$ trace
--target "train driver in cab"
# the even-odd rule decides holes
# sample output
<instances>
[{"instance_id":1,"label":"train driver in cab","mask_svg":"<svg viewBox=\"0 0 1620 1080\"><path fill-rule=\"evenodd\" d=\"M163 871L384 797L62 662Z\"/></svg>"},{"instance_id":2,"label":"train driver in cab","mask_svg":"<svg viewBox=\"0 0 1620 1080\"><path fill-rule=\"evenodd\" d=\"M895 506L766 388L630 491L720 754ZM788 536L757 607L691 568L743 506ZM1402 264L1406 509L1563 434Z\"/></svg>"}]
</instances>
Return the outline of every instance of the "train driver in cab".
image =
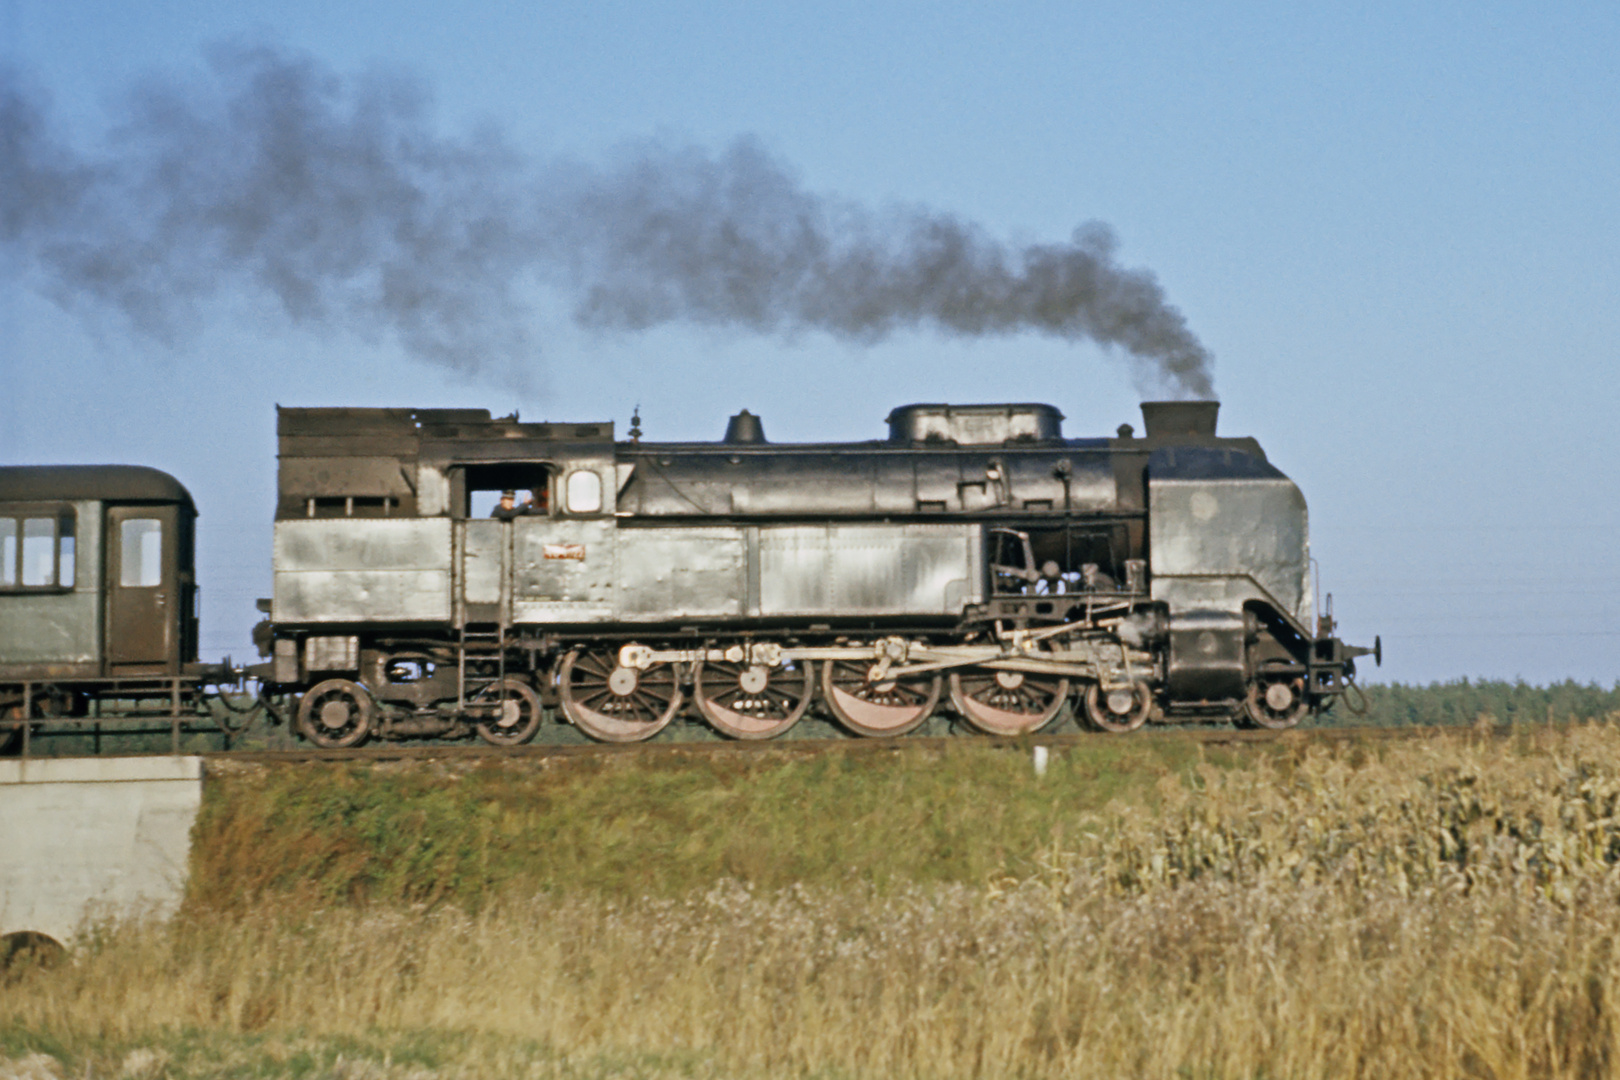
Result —
<instances>
[{"instance_id":1,"label":"train driver in cab","mask_svg":"<svg viewBox=\"0 0 1620 1080\"><path fill-rule=\"evenodd\" d=\"M526 511L518 507L515 502L516 497L515 490L509 489L502 492L498 503L491 513L491 517L505 521L510 521Z\"/></svg>"}]
</instances>

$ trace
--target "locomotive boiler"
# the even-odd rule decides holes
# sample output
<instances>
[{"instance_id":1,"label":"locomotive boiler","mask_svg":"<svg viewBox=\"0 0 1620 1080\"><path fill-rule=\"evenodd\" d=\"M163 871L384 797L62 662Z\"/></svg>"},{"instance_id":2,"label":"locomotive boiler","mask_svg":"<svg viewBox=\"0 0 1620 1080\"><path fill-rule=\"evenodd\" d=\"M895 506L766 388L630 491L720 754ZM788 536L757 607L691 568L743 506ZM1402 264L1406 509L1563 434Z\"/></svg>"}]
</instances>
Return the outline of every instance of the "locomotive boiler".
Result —
<instances>
[{"instance_id":1,"label":"locomotive boiler","mask_svg":"<svg viewBox=\"0 0 1620 1080\"><path fill-rule=\"evenodd\" d=\"M905 405L889 414L887 438L851 443L769 443L759 417L739 412L718 443L661 443L615 437L612 423L528 423L478 410L278 409L280 458L272 591L258 635L267 660L258 670L271 689L298 695L297 725L317 745L343 748L373 737L477 735L503 746L532 739L548 706L594 740L647 740L681 716L740 740L778 737L815 708L857 736L901 736L941 709L980 732L1008 735L1035 731L1072 708L1092 727L1123 733L1153 722L1209 718L1282 729L1331 704L1354 680L1354 659L1374 650L1344 645L1314 613L1305 500L1253 439L1216 435L1216 402L1146 402L1142 436L1123 425L1114 438L1064 438L1059 410L1045 404Z\"/></svg>"}]
</instances>

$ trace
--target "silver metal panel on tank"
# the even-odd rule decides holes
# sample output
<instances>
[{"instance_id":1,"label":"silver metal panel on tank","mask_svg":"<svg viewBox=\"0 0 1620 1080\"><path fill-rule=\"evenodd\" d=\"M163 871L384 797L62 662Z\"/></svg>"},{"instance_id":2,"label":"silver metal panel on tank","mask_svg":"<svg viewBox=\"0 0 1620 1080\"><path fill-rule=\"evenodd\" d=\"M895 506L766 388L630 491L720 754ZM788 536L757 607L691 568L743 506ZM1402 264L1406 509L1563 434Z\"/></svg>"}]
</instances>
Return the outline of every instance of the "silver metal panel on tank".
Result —
<instances>
[{"instance_id":1,"label":"silver metal panel on tank","mask_svg":"<svg viewBox=\"0 0 1620 1080\"><path fill-rule=\"evenodd\" d=\"M1149 479L1151 533L1150 556L1156 598L1169 599L1172 593L1188 593L1187 587L1174 585L1168 579L1182 577L1248 579L1283 612L1304 623L1311 613L1307 511L1303 496L1291 481L1281 478L1185 480ZM1248 588L1212 584L1207 588L1190 590L1210 594L1208 599L1240 607Z\"/></svg>"},{"instance_id":2,"label":"silver metal panel on tank","mask_svg":"<svg viewBox=\"0 0 1620 1080\"><path fill-rule=\"evenodd\" d=\"M461 583L462 599L469 604L500 604L505 575L505 556L510 526L507 522L489 519L475 519L458 523L461 530Z\"/></svg>"},{"instance_id":3,"label":"silver metal panel on tank","mask_svg":"<svg viewBox=\"0 0 1620 1080\"><path fill-rule=\"evenodd\" d=\"M711 616L742 616L747 589L744 530L737 527L679 527L663 529L624 529L617 532L617 611L620 618L634 621Z\"/></svg>"},{"instance_id":4,"label":"silver metal panel on tank","mask_svg":"<svg viewBox=\"0 0 1620 1080\"><path fill-rule=\"evenodd\" d=\"M417 503L418 513L424 517L450 513L450 486L449 479L442 468L425 464L420 464L417 471Z\"/></svg>"},{"instance_id":5,"label":"silver metal panel on tank","mask_svg":"<svg viewBox=\"0 0 1620 1080\"><path fill-rule=\"evenodd\" d=\"M388 519L342 519L279 520L275 525L274 546L273 619L278 622L327 623L381 621L434 622L451 618L451 524L448 518Z\"/></svg>"},{"instance_id":6,"label":"silver metal panel on tank","mask_svg":"<svg viewBox=\"0 0 1620 1080\"><path fill-rule=\"evenodd\" d=\"M305 639L305 668L310 671L353 671L359 667L359 635L313 635Z\"/></svg>"},{"instance_id":7,"label":"silver metal panel on tank","mask_svg":"<svg viewBox=\"0 0 1620 1080\"><path fill-rule=\"evenodd\" d=\"M944 614L959 612L963 604L976 599L979 577L978 529L962 525L900 524L761 527L760 532L760 597L761 615Z\"/></svg>"},{"instance_id":8,"label":"silver metal panel on tank","mask_svg":"<svg viewBox=\"0 0 1620 1080\"><path fill-rule=\"evenodd\" d=\"M518 518L514 523L511 621L515 623L563 622L612 617L616 560L615 523L611 518L555 518Z\"/></svg>"}]
</instances>

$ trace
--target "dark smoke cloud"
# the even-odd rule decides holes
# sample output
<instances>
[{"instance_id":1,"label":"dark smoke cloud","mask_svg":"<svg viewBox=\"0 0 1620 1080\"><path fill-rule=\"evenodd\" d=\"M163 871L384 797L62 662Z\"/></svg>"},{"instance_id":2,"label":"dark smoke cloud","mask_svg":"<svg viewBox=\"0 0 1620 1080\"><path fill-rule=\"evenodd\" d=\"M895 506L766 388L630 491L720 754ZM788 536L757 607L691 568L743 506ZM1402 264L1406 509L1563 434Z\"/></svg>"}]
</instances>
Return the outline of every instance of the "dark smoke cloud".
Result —
<instances>
[{"instance_id":1,"label":"dark smoke cloud","mask_svg":"<svg viewBox=\"0 0 1620 1080\"><path fill-rule=\"evenodd\" d=\"M82 153L53 130L45 102L14 72L0 72L0 240L9 259L63 307L109 306L161 341L177 340L220 290L246 285L273 301L294 322L398 339L415 356L463 370L535 354L520 290L535 282L563 293L584 325L634 330L679 320L781 335L816 330L871 343L910 328L971 337L1035 333L1123 349L1143 390L1211 397L1210 358L1150 273L1118 266L1113 235L1104 225L1084 225L1065 243L1012 245L950 215L914 208L876 211L807 192L785 166L746 138L720 154L656 144L635 146L605 166L528 162L493 132L453 139L434 131L421 84L397 76L344 81L314 62L265 47L213 49L206 82L151 79L128 92L102 150Z\"/></svg>"}]
</instances>

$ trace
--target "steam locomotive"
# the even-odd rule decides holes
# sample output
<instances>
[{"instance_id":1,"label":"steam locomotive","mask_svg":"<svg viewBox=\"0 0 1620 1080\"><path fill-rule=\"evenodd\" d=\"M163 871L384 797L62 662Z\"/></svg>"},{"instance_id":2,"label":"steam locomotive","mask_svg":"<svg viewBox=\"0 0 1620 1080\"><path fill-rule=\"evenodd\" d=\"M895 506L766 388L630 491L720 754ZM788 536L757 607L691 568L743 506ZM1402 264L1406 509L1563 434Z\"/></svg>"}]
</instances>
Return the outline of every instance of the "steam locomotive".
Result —
<instances>
[{"instance_id":1,"label":"steam locomotive","mask_svg":"<svg viewBox=\"0 0 1620 1080\"><path fill-rule=\"evenodd\" d=\"M271 596L254 636L264 662L244 671L196 662L191 497L170 476L134 467L0 468L0 718L82 714L111 699L177 710L244 673L261 682L267 700L288 702L299 733L320 747L351 747L371 738L471 737L509 746L533 739L550 709L595 741L644 741L683 716L737 740L780 737L815 708L857 736L903 736L941 709L981 733L1033 733L1069 710L1104 732L1203 718L1281 729L1330 706L1353 685L1356 658L1381 651L1345 645L1314 611L1305 501L1254 440L1216 435L1216 402L1145 402L1143 435L1123 424L1114 438L1065 439L1058 409L1040 404L900 406L888 416L888 438L858 443L774 444L747 410L732 417L722 442L644 443L637 423L618 441L611 423L526 423L474 409L278 408L279 470Z\"/></svg>"}]
</instances>

